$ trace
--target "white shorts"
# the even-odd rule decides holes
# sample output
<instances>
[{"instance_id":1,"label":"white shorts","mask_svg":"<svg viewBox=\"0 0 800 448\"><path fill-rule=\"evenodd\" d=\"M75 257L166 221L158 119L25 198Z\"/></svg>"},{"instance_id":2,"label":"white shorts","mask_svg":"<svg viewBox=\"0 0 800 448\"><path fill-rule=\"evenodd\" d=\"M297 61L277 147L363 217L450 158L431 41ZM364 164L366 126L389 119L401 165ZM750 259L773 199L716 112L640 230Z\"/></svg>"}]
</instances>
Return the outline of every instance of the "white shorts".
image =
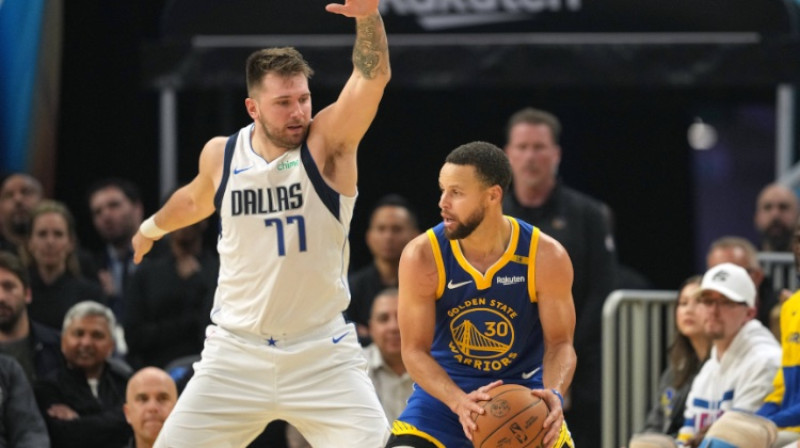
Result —
<instances>
[{"instance_id":1,"label":"white shorts","mask_svg":"<svg viewBox=\"0 0 800 448\"><path fill-rule=\"evenodd\" d=\"M297 336L262 339L249 335L235 334L213 325L209 327L201 360L195 364L195 372L164 425L153 448L211 447L216 448L243 448L262 431L268 422L281 418L295 426L313 447L345 447L378 448L384 446L390 434L389 424L367 373L367 363L362 354L354 326L339 317L319 328Z\"/></svg>"}]
</instances>

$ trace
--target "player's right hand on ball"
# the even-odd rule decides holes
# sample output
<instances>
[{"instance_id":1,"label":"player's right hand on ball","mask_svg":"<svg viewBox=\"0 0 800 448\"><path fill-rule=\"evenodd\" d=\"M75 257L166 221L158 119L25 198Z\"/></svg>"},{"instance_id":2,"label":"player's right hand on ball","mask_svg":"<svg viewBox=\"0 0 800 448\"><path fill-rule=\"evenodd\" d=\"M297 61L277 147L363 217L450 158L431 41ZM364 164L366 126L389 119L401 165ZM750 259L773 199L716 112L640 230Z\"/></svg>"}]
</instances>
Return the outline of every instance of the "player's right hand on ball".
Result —
<instances>
[{"instance_id":1,"label":"player's right hand on ball","mask_svg":"<svg viewBox=\"0 0 800 448\"><path fill-rule=\"evenodd\" d=\"M479 388L461 397L451 409L458 417L467 438L471 441L473 440L472 433L477 427L475 420L476 415L485 413L483 408L477 403L480 401L486 401L491 399L491 395L487 394L489 390L502 384L502 380L498 380Z\"/></svg>"}]
</instances>

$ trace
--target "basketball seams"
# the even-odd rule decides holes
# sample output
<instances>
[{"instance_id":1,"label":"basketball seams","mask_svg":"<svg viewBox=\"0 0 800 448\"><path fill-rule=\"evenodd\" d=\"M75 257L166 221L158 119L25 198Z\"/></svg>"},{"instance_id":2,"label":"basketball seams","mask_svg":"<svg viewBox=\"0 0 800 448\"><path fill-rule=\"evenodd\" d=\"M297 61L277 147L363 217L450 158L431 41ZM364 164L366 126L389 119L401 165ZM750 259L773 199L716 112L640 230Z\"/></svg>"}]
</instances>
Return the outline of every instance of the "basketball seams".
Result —
<instances>
[{"instance_id":1,"label":"basketball seams","mask_svg":"<svg viewBox=\"0 0 800 448\"><path fill-rule=\"evenodd\" d=\"M480 440L474 439L477 434L473 433L473 442L476 447L487 448L494 447L496 442L495 437L500 433L499 438L511 437L512 431L508 425L520 417L525 421L533 417L541 420L536 432L535 424L525 427L534 430L537 434L530 434L525 430L526 437L531 437L527 443L517 439L520 444L514 446L523 447L539 446L544 430L541 425L549 412L547 405L541 398L530 394L530 389L524 386L515 384L497 386L506 389L498 392L489 400L484 401L480 406L487 412L482 415L489 420L483 424L493 423L497 425L485 434L478 434ZM513 402L514 406L506 405L512 413L499 415L491 412L491 407L502 402ZM526 403L518 397L502 398L509 394L516 394L524 391L531 398L530 402ZM532 409L544 403L544 414ZM477 422L481 415L474 415L473 420ZM522 405L521 410L512 408ZM531 415L525 416L526 412Z\"/></svg>"}]
</instances>

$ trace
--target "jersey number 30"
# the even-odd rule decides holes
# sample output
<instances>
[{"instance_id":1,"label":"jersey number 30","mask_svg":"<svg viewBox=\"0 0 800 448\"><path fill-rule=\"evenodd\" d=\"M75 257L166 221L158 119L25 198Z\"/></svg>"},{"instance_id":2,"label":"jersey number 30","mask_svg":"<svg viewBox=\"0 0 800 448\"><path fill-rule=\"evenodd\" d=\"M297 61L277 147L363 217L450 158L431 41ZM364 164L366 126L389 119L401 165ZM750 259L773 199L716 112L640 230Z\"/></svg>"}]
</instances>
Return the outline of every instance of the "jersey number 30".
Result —
<instances>
[{"instance_id":1,"label":"jersey number 30","mask_svg":"<svg viewBox=\"0 0 800 448\"><path fill-rule=\"evenodd\" d=\"M284 225L281 219L276 218L264 219L265 226L270 227L274 226L276 230L277 241L278 245L278 256L285 256L286 252L285 243ZM302 215L291 215L286 217L286 225L297 225L299 241L299 252L306 252L306 236L304 218Z\"/></svg>"}]
</instances>

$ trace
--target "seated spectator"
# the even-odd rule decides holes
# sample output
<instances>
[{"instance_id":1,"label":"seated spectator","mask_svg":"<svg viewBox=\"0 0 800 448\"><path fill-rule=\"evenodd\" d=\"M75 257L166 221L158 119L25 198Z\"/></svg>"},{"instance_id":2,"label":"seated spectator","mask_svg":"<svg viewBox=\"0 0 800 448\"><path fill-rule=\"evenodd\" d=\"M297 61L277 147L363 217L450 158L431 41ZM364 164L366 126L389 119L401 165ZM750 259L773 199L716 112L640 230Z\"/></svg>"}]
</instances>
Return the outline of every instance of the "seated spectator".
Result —
<instances>
[{"instance_id":1,"label":"seated spectator","mask_svg":"<svg viewBox=\"0 0 800 448\"><path fill-rule=\"evenodd\" d=\"M369 365L369 375L375 387L379 399L390 423L394 421L405 408L407 401L413 390L413 381L407 372L401 357L400 334L397 320L398 292L396 288L389 288L379 293L372 303L372 308L369 323L369 333L373 343L364 348L364 353Z\"/></svg>"},{"instance_id":2,"label":"seated spectator","mask_svg":"<svg viewBox=\"0 0 800 448\"><path fill-rule=\"evenodd\" d=\"M800 214L800 209L797 196L791 188L777 183L772 183L765 186L758 195L754 217L754 225L760 236L760 250L764 252L788 252L792 250L792 237L796 223Z\"/></svg>"},{"instance_id":3,"label":"seated spectator","mask_svg":"<svg viewBox=\"0 0 800 448\"><path fill-rule=\"evenodd\" d=\"M676 437L684 421L683 416L687 397L692 381L705 361L710 350L711 343L704 331L705 309L699 303L700 276L694 276L685 281L680 290L677 305L675 309L675 322L677 331L669 351L668 366L662 374L659 384L660 398L648 414L644 432L660 433Z\"/></svg>"},{"instance_id":4,"label":"seated spectator","mask_svg":"<svg viewBox=\"0 0 800 448\"><path fill-rule=\"evenodd\" d=\"M30 220L30 214L32 210L43 198L42 184L34 177L24 173L13 173L4 179L0 185L0 250L6 250L18 254L17 249L23 245L29 232Z\"/></svg>"},{"instance_id":5,"label":"seated spectator","mask_svg":"<svg viewBox=\"0 0 800 448\"><path fill-rule=\"evenodd\" d=\"M706 260L707 270L722 263L731 263L741 267L747 271L757 290L756 301L757 312L756 317L764 326L770 328L770 313L777 301L778 294L773 290L771 281L765 281L765 275L759 263L757 250L751 242L741 237L727 236L716 239L710 246Z\"/></svg>"},{"instance_id":6,"label":"seated spectator","mask_svg":"<svg viewBox=\"0 0 800 448\"><path fill-rule=\"evenodd\" d=\"M57 331L33 321L28 317L27 306L31 300L28 273L19 258L8 252L0 251L0 353L13 357L21 366L31 384L48 373L58 368L63 362L60 347L60 335Z\"/></svg>"},{"instance_id":7,"label":"seated spectator","mask_svg":"<svg viewBox=\"0 0 800 448\"><path fill-rule=\"evenodd\" d=\"M44 200L32 212L31 230L27 243L26 261L29 267L31 280L32 300L27 309L31 318L54 329L60 329L66 312L72 306L81 301L90 300L105 303L105 298L99 285L82 277L75 251L77 240L74 217L65 205L56 201Z\"/></svg>"},{"instance_id":8,"label":"seated spectator","mask_svg":"<svg viewBox=\"0 0 800 448\"><path fill-rule=\"evenodd\" d=\"M35 390L38 404L47 424L53 448L72 447L110 447L123 446L131 436L131 430L125 420L122 408L124 403L126 386L130 373L130 368L115 360L108 360L114 348L112 333L116 319L108 307L92 301L84 301L73 306L65 315L62 336L62 350L66 364L37 383Z\"/></svg>"},{"instance_id":9,"label":"seated spectator","mask_svg":"<svg viewBox=\"0 0 800 448\"><path fill-rule=\"evenodd\" d=\"M89 187L87 195L89 209L94 227L104 246L96 255L96 262L99 268L99 276L105 295L109 297L109 305L120 323L126 323L126 301L127 287L132 276L138 267L133 261L132 239L143 220L144 208L138 186L129 180L120 178L106 178L98 181ZM164 254L166 248L163 239L155 243L148 257L152 259Z\"/></svg>"},{"instance_id":10,"label":"seated spectator","mask_svg":"<svg viewBox=\"0 0 800 448\"><path fill-rule=\"evenodd\" d=\"M206 326L211 323L209 316L219 268L218 256L203 249L203 234L207 226L207 221L202 221L191 226L174 231L168 241L169 251L167 255L152 259L145 259L131 279L126 298L127 305L125 328L126 339L129 343L128 360L135 367L150 365L164 367L171 361L180 357L200 353L203 347Z\"/></svg>"},{"instance_id":11,"label":"seated spectator","mask_svg":"<svg viewBox=\"0 0 800 448\"><path fill-rule=\"evenodd\" d=\"M126 393L126 401L123 408L126 419L133 431L133 437L127 446L129 448L152 448L165 420L172 410L177 400L177 389L174 380L163 370L153 367L145 367L134 374L128 382Z\"/></svg>"},{"instance_id":12,"label":"seated spectator","mask_svg":"<svg viewBox=\"0 0 800 448\"><path fill-rule=\"evenodd\" d=\"M45 424L36 406L36 402L30 385L22 369L14 359L0 354L0 446L14 448L48 448L50 444Z\"/></svg>"},{"instance_id":13,"label":"seated spectator","mask_svg":"<svg viewBox=\"0 0 800 448\"><path fill-rule=\"evenodd\" d=\"M391 194L379 199L371 214L369 226L365 237L368 248L373 258L370 264L351 273L348 277L351 295L351 300L345 314L349 320L355 323L362 346L369 344L369 336L368 323L372 301L381 290L388 287L398 287L398 269L400 256L405 245L419 233L417 218L408 201L402 196Z\"/></svg>"},{"instance_id":14,"label":"seated spectator","mask_svg":"<svg viewBox=\"0 0 800 448\"><path fill-rule=\"evenodd\" d=\"M6 250L19 256L23 255L30 230L32 212L44 198L42 185L37 179L27 173L13 173L6 177L0 184L0 250ZM75 251L80 262L80 268L83 276L97 282L97 267L91 254L79 246Z\"/></svg>"},{"instance_id":15,"label":"seated spectator","mask_svg":"<svg viewBox=\"0 0 800 448\"><path fill-rule=\"evenodd\" d=\"M697 446L710 426L725 412L732 409L754 412L759 407L771 389L771 381L780 366L780 347L770 332L755 317L756 290L753 282L745 269L731 263L722 263L708 270L703 277L700 289L700 302L705 309L706 315L704 330L713 343L709 358L692 383L686 405L684 426L679 430L678 441L681 446Z\"/></svg>"}]
</instances>

